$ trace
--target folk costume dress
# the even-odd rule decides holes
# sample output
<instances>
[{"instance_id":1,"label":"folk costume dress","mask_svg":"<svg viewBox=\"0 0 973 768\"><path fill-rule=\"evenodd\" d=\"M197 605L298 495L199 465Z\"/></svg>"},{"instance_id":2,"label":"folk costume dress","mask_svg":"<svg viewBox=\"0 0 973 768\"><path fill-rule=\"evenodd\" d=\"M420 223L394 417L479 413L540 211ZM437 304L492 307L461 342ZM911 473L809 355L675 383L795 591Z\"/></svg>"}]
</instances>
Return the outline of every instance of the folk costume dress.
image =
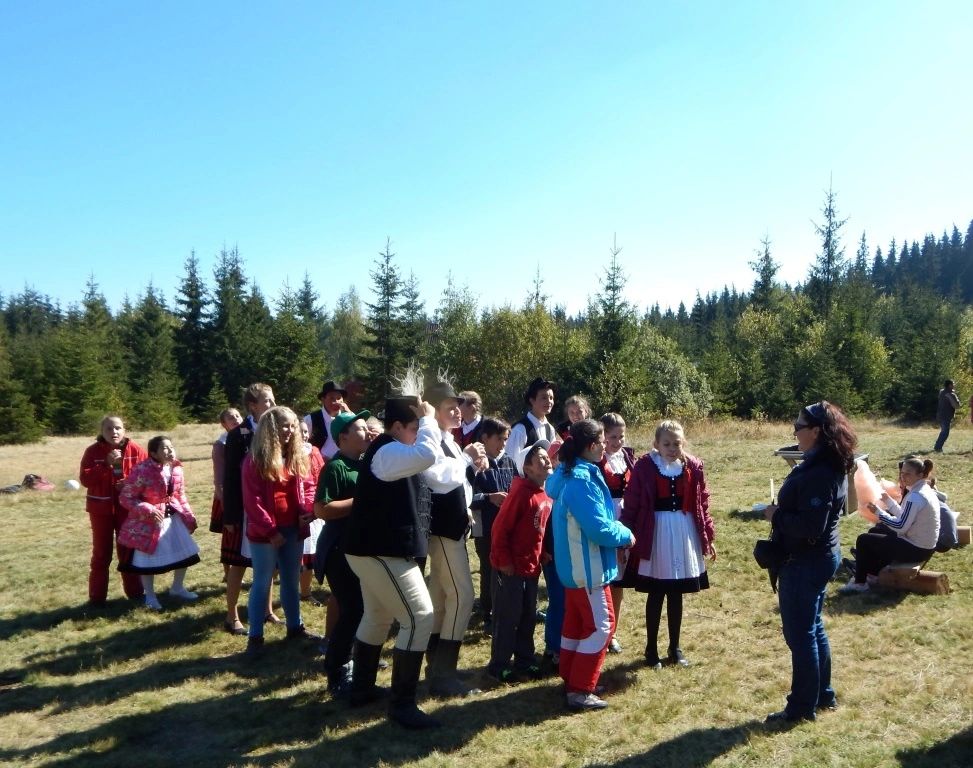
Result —
<instances>
[{"instance_id":1,"label":"folk costume dress","mask_svg":"<svg viewBox=\"0 0 973 768\"><path fill-rule=\"evenodd\" d=\"M693 457L666 463L658 452L654 450L638 461L626 491L621 520L635 531L638 541L632 552L627 574L631 583L640 592L672 592L693 593L709 587L704 557L713 540L713 522L708 512L709 493L703 475L702 463Z\"/></svg>"},{"instance_id":2,"label":"folk costume dress","mask_svg":"<svg viewBox=\"0 0 973 768\"><path fill-rule=\"evenodd\" d=\"M198 525L186 496L182 466L178 460L168 464L162 464L150 458L136 466L124 484L120 494L120 503L130 512L119 535L119 539L135 550L130 564L121 564L118 569L137 574L157 574L185 568L199 562L199 549L191 535ZM157 510L165 515L160 523L155 516Z\"/></svg>"}]
</instances>

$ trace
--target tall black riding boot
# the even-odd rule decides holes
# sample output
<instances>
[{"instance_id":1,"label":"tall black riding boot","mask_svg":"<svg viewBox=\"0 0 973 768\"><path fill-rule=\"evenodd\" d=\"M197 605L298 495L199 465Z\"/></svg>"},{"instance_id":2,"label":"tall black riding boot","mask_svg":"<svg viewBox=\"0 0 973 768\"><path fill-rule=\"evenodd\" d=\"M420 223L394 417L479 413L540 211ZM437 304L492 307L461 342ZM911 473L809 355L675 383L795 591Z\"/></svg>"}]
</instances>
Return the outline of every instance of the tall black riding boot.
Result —
<instances>
[{"instance_id":1,"label":"tall black riding boot","mask_svg":"<svg viewBox=\"0 0 973 768\"><path fill-rule=\"evenodd\" d=\"M384 691L375 685L382 646L368 644L356 639L353 651L353 665L351 689L349 695L349 704L353 707L363 706L375 701L383 695Z\"/></svg>"},{"instance_id":2,"label":"tall black riding boot","mask_svg":"<svg viewBox=\"0 0 973 768\"><path fill-rule=\"evenodd\" d=\"M392 695L389 708L389 718L406 728L413 729L423 729L440 727L439 721L419 709L416 703L416 689L420 674L424 653L420 651L407 651L396 648L393 652L392 685Z\"/></svg>"},{"instance_id":3,"label":"tall black riding boot","mask_svg":"<svg viewBox=\"0 0 973 768\"><path fill-rule=\"evenodd\" d=\"M481 693L479 689L470 687L461 681L457 674L457 667L461 641L451 640L445 640L440 638L433 658L426 672L426 677L429 684L431 694L437 697L447 697L466 696Z\"/></svg>"}]
</instances>

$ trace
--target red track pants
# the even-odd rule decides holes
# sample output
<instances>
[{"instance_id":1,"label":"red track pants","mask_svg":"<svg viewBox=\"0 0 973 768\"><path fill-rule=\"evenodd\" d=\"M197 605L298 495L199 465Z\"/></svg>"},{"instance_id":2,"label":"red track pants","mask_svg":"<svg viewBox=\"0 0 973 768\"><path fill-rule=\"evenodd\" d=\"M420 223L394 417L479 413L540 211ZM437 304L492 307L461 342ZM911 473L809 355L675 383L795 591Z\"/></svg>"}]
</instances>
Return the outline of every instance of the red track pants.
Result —
<instances>
[{"instance_id":1,"label":"red track pants","mask_svg":"<svg viewBox=\"0 0 973 768\"><path fill-rule=\"evenodd\" d=\"M595 689L605 657L608 644L615 631L615 616L609 585L590 590L582 588L566 588L565 593L565 614L562 629L559 672L565 683L567 692L591 693Z\"/></svg>"}]
</instances>

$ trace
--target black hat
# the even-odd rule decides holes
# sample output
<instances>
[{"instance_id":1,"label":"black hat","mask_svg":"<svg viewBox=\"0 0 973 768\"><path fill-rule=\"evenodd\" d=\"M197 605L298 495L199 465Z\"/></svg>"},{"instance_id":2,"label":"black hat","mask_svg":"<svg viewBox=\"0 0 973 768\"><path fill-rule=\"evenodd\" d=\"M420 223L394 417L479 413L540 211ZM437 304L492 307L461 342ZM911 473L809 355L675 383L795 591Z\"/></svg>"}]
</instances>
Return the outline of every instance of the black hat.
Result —
<instances>
[{"instance_id":1,"label":"black hat","mask_svg":"<svg viewBox=\"0 0 973 768\"><path fill-rule=\"evenodd\" d=\"M438 407L444 400L451 399L456 400L458 404L463 404L466 400L458 396L450 383L446 382L438 382L427 388L423 395L423 399L430 403L434 407Z\"/></svg>"},{"instance_id":2,"label":"black hat","mask_svg":"<svg viewBox=\"0 0 973 768\"><path fill-rule=\"evenodd\" d=\"M386 398L384 411L382 417L385 423L388 424L397 421L407 424L414 421L418 418L412 408L420 405L422 401L416 396L397 395L399 396L391 396Z\"/></svg>"},{"instance_id":3,"label":"black hat","mask_svg":"<svg viewBox=\"0 0 973 768\"><path fill-rule=\"evenodd\" d=\"M347 391L344 389L338 386L336 382L332 380L329 380L323 383L322 389L318 394L319 399L324 397L331 392L339 392L343 397L347 395Z\"/></svg>"},{"instance_id":4,"label":"black hat","mask_svg":"<svg viewBox=\"0 0 973 768\"><path fill-rule=\"evenodd\" d=\"M555 386L554 382L547 380L542 377L536 377L529 385L525 395L525 402L529 405L531 400L535 398L539 392L548 389L554 390Z\"/></svg>"}]
</instances>

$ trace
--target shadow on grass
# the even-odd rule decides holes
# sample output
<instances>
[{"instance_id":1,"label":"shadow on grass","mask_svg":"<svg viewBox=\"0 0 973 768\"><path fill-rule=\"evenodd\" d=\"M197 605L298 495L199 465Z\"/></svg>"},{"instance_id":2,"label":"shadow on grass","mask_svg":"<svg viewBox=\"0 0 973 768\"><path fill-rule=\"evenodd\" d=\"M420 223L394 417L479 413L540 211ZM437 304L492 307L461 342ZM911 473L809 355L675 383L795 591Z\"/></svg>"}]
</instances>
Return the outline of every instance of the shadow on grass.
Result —
<instances>
[{"instance_id":1,"label":"shadow on grass","mask_svg":"<svg viewBox=\"0 0 973 768\"><path fill-rule=\"evenodd\" d=\"M748 521L758 521L766 523L763 511L757 511L750 509L737 508L739 509L731 509L728 514L730 518Z\"/></svg>"},{"instance_id":2,"label":"shadow on grass","mask_svg":"<svg viewBox=\"0 0 973 768\"><path fill-rule=\"evenodd\" d=\"M896 755L902 768L968 768L973 762L973 725L928 748L916 748L899 751Z\"/></svg>"},{"instance_id":3,"label":"shadow on grass","mask_svg":"<svg viewBox=\"0 0 973 768\"><path fill-rule=\"evenodd\" d=\"M825 611L832 616L841 615L863 615L879 611L894 609L904 600L909 593L901 591L883 590L846 595L833 592L825 597Z\"/></svg>"},{"instance_id":4,"label":"shadow on grass","mask_svg":"<svg viewBox=\"0 0 973 768\"><path fill-rule=\"evenodd\" d=\"M187 764L224 767L240 763L270 766L285 763L302 768L357 766L378 764L405 765L434 753L448 753L461 748L488 728L528 726L566 716L560 685L535 686L512 689L505 695L464 700L442 706L434 713L444 724L443 728L410 733L386 720L384 704L353 711L323 694L324 682L319 691L278 695L295 681L284 676L258 677L244 688L200 701L175 703L152 711L126 714L91 728L62 734L36 746L0 751L0 763L19 764L32 761L46 766L117 766L138 761L141 768Z\"/></svg>"},{"instance_id":5,"label":"shadow on grass","mask_svg":"<svg viewBox=\"0 0 973 768\"><path fill-rule=\"evenodd\" d=\"M748 741L753 733L762 727L761 721L754 720L739 725L723 728L705 728L693 729L667 741L656 744L645 752L635 755L631 755L616 762L594 764L594 768L644 768L648 766L663 768L670 766L681 768L699 768L710 765L713 761L743 743Z\"/></svg>"}]
</instances>

